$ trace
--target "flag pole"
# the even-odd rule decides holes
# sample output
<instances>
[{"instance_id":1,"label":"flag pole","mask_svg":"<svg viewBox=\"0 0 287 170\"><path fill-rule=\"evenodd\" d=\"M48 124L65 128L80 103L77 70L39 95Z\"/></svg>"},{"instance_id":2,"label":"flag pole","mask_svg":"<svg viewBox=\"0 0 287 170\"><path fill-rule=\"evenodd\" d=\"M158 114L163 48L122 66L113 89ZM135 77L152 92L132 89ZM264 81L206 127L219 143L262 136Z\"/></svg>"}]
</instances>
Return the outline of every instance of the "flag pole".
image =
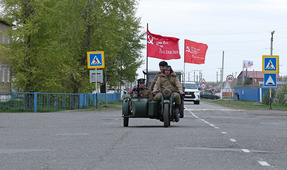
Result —
<instances>
[{"instance_id":1,"label":"flag pole","mask_svg":"<svg viewBox=\"0 0 287 170\"><path fill-rule=\"evenodd\" d=\"M146 76L147 81L146 85L148 88L149 82L148 69L148 45L147 43L147 48L146 57L146 74L147 78ZM147 41L148 43L148 22L147 24Z\"/></svg>"},{"instance_id":2,"label":"flag pole","mask_svg":"<svg viewBox=\"0 0 287 170\"><path fill-rule=\"evenodd\" d=\"M186 58L185 54L185 51L186 43L184 39L184 67L183 80L182 82L185 83L185 56Z\"/></svg>"}]
</instances>

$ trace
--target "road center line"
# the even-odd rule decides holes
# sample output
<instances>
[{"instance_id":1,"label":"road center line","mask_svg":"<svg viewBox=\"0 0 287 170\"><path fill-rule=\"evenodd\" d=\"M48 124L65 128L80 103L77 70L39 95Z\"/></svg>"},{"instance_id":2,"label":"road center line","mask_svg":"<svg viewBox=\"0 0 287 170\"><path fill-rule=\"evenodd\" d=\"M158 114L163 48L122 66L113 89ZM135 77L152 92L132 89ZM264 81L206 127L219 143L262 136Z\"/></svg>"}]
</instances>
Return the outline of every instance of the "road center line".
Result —
<instances>
[{"instance_id":1,"label":"road center line","mask_svg":"<svg viewBox=\"0 0 287 170\"><path fill-rule=\"evenodd\" d=\"M242 151L246 153L250 153L251 152L247 149L242 149Z\"/></svg>"},{"instance_id":2,"label":"road center line","mask_svg":"<svg viewBox=\"0 0 287 170\"><path fill-rule=\"evenodd\" d=\"M216 129L220 128L216 126L213 124L212 124L205 120L201 118L200 118L192 112L191 113L190 109L187 109L192 115L193 116L197 119L201 120L201 121L210 126L215 128Z\"/></svg>"},{"instance_id":3,"label":"road center line","mask_svg":"<svg viewBox=\"0 0 287 170\"><path fill-rule=\"evenodd\" d=\"M270 166L270 164L266 163L268 162L262 161L258 161L259 164L263 166Z\"/></svg>"}]
</instances>

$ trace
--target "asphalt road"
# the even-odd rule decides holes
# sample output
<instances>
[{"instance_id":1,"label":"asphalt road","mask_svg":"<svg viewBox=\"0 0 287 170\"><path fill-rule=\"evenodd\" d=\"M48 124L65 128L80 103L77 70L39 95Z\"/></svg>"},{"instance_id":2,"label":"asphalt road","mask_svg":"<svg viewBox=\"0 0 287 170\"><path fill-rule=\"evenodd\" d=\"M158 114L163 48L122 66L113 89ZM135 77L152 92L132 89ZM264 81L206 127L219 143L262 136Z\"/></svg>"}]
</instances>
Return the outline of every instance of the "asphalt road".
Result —
<instances>
[{"instance_id":1,"label":"asphalt road","mask_svg":"<svg viewBox=\"0 0 287 170\"><path fill-rule=\"evenodd\" d=\"M0 169L7 170L28 169L82 169L145 169L173 169L221 169L253 169L287 169L287 112L269 111L252 111L236 110L203 103L196 105L186 102L185 117L177 123L171 123L171 127L164 128L163 123L157 120L145 119L130 119L129 127L123 127L123 123L120 110L99 111L95 112L87 111L70 111L50 113L0 113Z\"/></svg>"}]
</instances>

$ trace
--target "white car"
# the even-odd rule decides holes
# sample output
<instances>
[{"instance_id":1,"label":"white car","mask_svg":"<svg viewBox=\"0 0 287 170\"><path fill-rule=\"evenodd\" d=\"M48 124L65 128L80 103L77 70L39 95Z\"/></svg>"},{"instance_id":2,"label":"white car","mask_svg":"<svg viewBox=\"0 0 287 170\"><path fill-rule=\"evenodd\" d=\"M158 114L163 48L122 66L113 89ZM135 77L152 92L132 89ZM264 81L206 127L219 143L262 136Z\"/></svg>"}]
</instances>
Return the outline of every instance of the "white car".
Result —
<instances>
[{"instance_id":1,"label":"white car","mask_svg":"<svg viewBox=\"0 0 287 170\"><path fill-rule=\"evenodd\" d=\"M196 83L194 82L185 82L184 84L183 82L184 94L185 92L184 96L184 100L187 101L193 101L195 105L196 104L200 104L200 91L199 91Z\"/></svg>"}]
</instances>

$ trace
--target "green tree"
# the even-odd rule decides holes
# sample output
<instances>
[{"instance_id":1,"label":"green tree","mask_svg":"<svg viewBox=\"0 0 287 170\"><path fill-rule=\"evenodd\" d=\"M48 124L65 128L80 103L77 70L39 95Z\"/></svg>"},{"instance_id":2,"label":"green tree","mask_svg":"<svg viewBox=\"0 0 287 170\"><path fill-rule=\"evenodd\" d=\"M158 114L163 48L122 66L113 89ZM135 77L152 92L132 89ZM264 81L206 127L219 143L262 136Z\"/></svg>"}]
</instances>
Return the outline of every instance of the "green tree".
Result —
<instances>
[{"instance_id":1,"label":"green tree","mask_svg":"<svg viewBox=\"0 0 287 170\"><path fill-rule=\"evenodd\" d=\"M252 83L251 79L248 77L247 76L244 82L244 85L251 85Z\"/></svg>"},{"instance_id":2,"label":"green tree","mask_svg":"<svg viewBox=\"0 0 287 170\"><path fill-rule=\"evenodd\" d=\"M8 34L13 37L13 42L5 47L1 52L11 66L14 83L15 88L24 91L61 92L91 92L95 85L89 83L89 71L87 68L87 51L105 51L106 70L108 74L109 84L114 84L123 80L134 81L136 74L136 70L142 63L140 51L144 46L140 43L144 36L140 31L140 19L135 17L135 13L137 2L133 0L62 0L2 0L1 3L3 5L5 13L2 17L9 22L14 24L13 30Z\"/></svg>"}]
</instances>

